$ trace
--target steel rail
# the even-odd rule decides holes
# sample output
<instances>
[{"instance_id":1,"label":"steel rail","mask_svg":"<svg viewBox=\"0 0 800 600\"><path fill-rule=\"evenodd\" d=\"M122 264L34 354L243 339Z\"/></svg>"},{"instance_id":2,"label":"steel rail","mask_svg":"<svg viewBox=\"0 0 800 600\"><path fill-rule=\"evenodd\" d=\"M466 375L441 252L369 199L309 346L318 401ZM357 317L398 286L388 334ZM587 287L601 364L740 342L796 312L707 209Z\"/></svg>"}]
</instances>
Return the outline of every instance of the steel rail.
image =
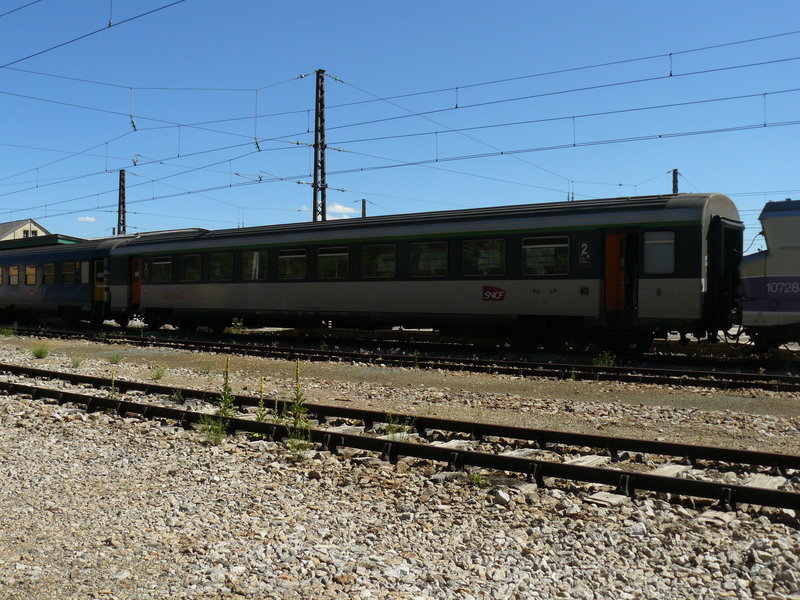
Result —
<instances>
[{"instance_id":1,"label":"steel rail","mask_svg":"<svg viewBox=\"0 0 800 600\"><path fill-rule=\"evenodd\" d=\"M259 346L232 342L224 342L163 340L145 341L146 344L171 346L180 348L189 347L221 352L232 352L292 360L296 359L322 361L341 360L352 362L376 363L399 367L440 369L547 378L661 384L705 387L719 389L733 389L752 388L786 392L800 392L800 377L795 375L742 373L734 371L682 370L657 367L611 366L466 358L460 358L356 352ZM120 338L127 342L136 342L136 338Z\"/></svg>"},{"instance_id":2,"label":"steel rail","mask_svg":"<svg viewBox=\"0 0 800 600\"><path fill-rule=\"evenodd\" d=\"M395 462L402 456L421 458L446 463L452 470L471 466L519 473L541 486L545 486L545 478L557 478L613 486L617 492L634 497L637 491L648 491L693 496L717 501L722 508L735 508L738 503L754 504L796 510L800 510L800 493L663 476L596 467L592 467L448 448L327 431L323 429L311 428L308 432L311 441L321 444L326 450L334 452L341 446L379 452L384 459ZM174 420L186 428L209 416L203 413L118 399L5 382L2 386L11 394L28 394L34 398L47 397L55 399L61 404L69 402L85 406L89 412L101 409L112 410L121 416L136 414L149 419L158 418ZM289 437L290 430L284 425L237 418L225 419L227 432L232 433L238 431L260 435L274 441Z\"/></svg>"},{"instance_id":3,"label":"steel rail","mask_svg":"<svg viewBox=\"0 0 800 600\"><path fill-rule=\"evenodd\" d=\"M788 469L800 470L800 455L639 439L596 434L552 430L459 420L403 413L398 413L308 402L304 405L322 424L328 418L334 417L361 421L367 430L375 423L385 423L391 420L407 423L421 434L434 429L468 434L476 439L491 436L533 441L542 449L557 444L602 449L618 460L620 452L636 452L682 458L694 464L702 460L768 467L785 474ZM91 385L98 389L114 387L119 392L132 391L173 397L179 394L182 399L191 398L214 402L219 396L219 392L120 379L114 379L34 368L0 363L0 372L10 372L38 378L58 378L77 385ZM262 401L279 412L290 408L291 401L267 395ZM234 395L234 402L238 407L257 406L260 398L246 395ZM0 381L0 389L9 385L18 385Z\"/></svg>"},{"instance_id":4,"label":"steel rail","mask_svg":"<svg viewBox=\"0 0 800 600\"><path fill-rule=\"evenodd\" d=\"M781 374L758 374L724 370L693 370L656 367L576 364L468 358L461 358L309 349L267 346L234 342L143 338L129 335L115 335L104 338L106 342L128 343L137 345L200 349L215 352L229 352L289 360L331 361L335 360L376 364L410 368L423 368L503 374L526 377L539 377L563 380L608 381L665 385L693 386L728 390L753 388L782 392L800 392L800 376ZM33 334L87 337L85 335L66 332L31 330Z\"/></svg>"}]
</instances>

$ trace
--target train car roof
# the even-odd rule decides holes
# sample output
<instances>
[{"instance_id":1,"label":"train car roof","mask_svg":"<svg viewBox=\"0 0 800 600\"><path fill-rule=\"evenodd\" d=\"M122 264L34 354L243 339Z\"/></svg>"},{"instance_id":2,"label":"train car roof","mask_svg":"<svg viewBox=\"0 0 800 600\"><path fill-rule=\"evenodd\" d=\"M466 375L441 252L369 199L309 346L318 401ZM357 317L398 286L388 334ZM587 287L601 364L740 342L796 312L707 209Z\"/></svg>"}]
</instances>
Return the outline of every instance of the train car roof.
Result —
<instances>
[{"instance_id":1,"label":"train car roof","mask_svg":"<svg viewBox=\"0 0 800 600\"><path fill-rule=\"evenodd\" d=\"M62 244L67 245L85 241L83 238L81 238L59 234L48 234L46 235L0 241L0 250L14 249L19 248L30 248L34 247L58 245Z\"/></svg>"},{"instance_id":2,"label":"train car roof","mask_svg":"<svg viewBox=\"0 0 800 600\"><path fill-rule=\"evenodd\" d=\"M788 199L781 201L771 201L766 203L759 217L759 219L766 217L772 217L777 216L777 213L800 213L800 200L795 200Z\"/></svg>"},{"instance_id":3,"label":"train car roof","mask_svg":"<svg viewBox=\"0 0 800 600\"><path fill-rule=\"evenodd\" d=\"M215 230L198 229L137 235L128 239L123 246L127 248L157 242L171 242L187 240L210 241L232 237L237 238L270 234L326 232L346 231L362 227L407 226L451 222L464 222L522 217L548 217L569 216L578 219L583 215L644 211L660 211L674 209L687 209L696 211L699 218L703 216L711 205L725 217L738 220L738 212L734 204L726 195L708 194L676 194L573 201L414 213L312 222L294 223Z\"/></svg>"},{"instance_id":4,"label":"train car roof","mask_svg":"<svg viewBox=\"0 0 800 600\"><path fill-rule=\"evenodd\" d=\"M27 257L35 257L43 255L50 256L75 256L88 253L95 255L104 253L124 242L124 238L120 237L90 239L72 238L68 243L54 239L48 241L44 238L65 238L70 237L54 234L50 236L42 236L43 243L35 244L13 244L9 242L0 242L0 259L6 259L13 257L20 259Z\"/></svg>"}]
</instances>

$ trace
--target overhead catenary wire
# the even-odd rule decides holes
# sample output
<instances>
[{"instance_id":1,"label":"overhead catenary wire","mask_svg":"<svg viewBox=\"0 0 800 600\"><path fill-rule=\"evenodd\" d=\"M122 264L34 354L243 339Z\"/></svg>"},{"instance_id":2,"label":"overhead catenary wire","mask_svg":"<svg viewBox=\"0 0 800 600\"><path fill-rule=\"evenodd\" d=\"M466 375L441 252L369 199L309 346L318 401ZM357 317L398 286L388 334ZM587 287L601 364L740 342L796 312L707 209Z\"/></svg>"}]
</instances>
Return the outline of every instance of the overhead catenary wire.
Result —
<instances>
[{"instance_id":1,"label":"overhead catenary wire","mask_svg":"<svg viewBox=\"0 0 800 600\"><path fill-rule=\"evenodd\" d=\"M76 109L84 110L125 117L131 120L135 117L143 121L149 121L167 124L171 128L175 128L186 127L208 132L252 139L250 135L231 132L204 127L200 124L188 124L136 114L131 110L126 112L94 107L34 96L1 90L0 94L25 99L63 106ZM135 127L135 131L144 131L148 130L147 128ZM246 118L249 120L255 118L251 116Z\"/></svg>"},{"instance_id":2,"label":"overhead catenary wire","mask_svg":"<svg viewBox=\"0 0 800 600\"><path fill-rule=\"evenodd\" d=\"M497 127L502 127L565 120L572 118L587 118L632 112L654 110L687 106L709 103L733 101L760 97L764 95L773 95L799 92L800 88L791 88L757 93L696 100L605 111L600 111L569 116L560 116L462 128L447 128L451 132L476 130ZM426 131L388 136L380 136L331 142L333 144L343 144L411 137L430 135L435 132ZM66 152L69 156L34 168L40 169L74 156L84 155L103 144L99 144L82 151ZM0 178L0 182L34 170L29 170ZM122 138L132 132L127 132L104 142L105 144ZM280 141L286 135L272 138L264 139L260 141ZM575 180L580 183L605 184L602 182ZM220 150L244 146L245 144L221 147ZM634 185L639 186L650 181L656 177L641 182ZM165 161L169 159L153 159L152 163ZM63 181L74 181L74 177L67 177ZM290 135L302 135L301 131ZM634 184L612 184L607 185L632 185ZM91 176L97 173L92 173L84 176ZM207 150L201 153L216 151ZM41 150L49 150L44 148L37 148Z\"/></svg>"},{"instance_id":3,"label":"overhead catenary wire","mask_svg":"<svg viewBox=\"0 0 800 600\"><path fill-rule=\"evenodd\" d=\"M521 157L514 156L515 160L520 160L526 164L563 180L566 180L567 178L553 171L529 161ZM499 148L483 140L467 134L462 131L454 131L457 133L471 140L496 150L500 149ZM346 85L348 85L364 93L375 96L376 95L359 87L335 77L328 76ZM425 119L437 125L445 127L449 130L452 130L448 126L425 115L420 115ZM393 101L387 101L392 105L410 113L415 112L398 104ZM437 149L437 160L438 158L438 147Z\"/></svg>"},{"instance_id":4,"label":"overhead catenary wire","mask_svg":"<svg viewBox=\"0 0 800 600\"><path fill-rule=\"evenodd\" d=\"M765 125L761 123L732 127L648 135L581 142L577 144L571 143L530 148L506 150L496 152L444 157L437 159L426 159L388 165L378 165L336 170L328 173L332 175L337 175L390 169L395 168L418 166L426 166L433 163L458 161L494 157L519 153L539 152L543 151L646 141L702 135L706 135L771 127L783 127L800 125L800 120ZM33 207L27 207L27 210L44 209L57 205L97 196L98 192L75 198ZM224 159L214 163L188 170L178 174L169 175L150 181L159 181L186 174L204 168L228 162L232 159ZM281 177L279 181L296 180L309 175L306 173L285 177ZM259 153L255 150L236 157L237 159ZM216 187L210 189L223 189L227 187L235 187L240 184L230 184ZM103 194L116 192L115 188L99 193ZM260 181L243 183L262 183ZM166 199L175 195L161 197ZM263 180L270 183L275 180ZM14 211L8 210L3 212L8 213ZM71 211L63 214L73 214Z\"/></svg>"},{"instance_id":5,"label":"overhead catenary wire","mask_svg":"<svg viewBox=\"0 0 800 600\"><path fill-rule=\"evenodd\" d=\"M254 116L243 117L240 119L256 119L260 118L258 114L258 110L256 109ZM208 89L212 88L185 88L186 91L202 91ZM504 180L500 178L496 178L497 181L503 181L507 183L520 183L518 182L514 182L511 180ZM182 124L171 124L167 127L181 127L186 125ZM505 154L509 154L515 151L501 150L497 150ZM290 180L291 176L287 176L285 177L280 177L282 181ZM154 90L162 89L170 91L170 88L151 88ZM412 162L408 162L405 164L418 164L419 161L413 161ZM143 163L142 167L148 164L156 164L155 160L154 162ZM461 87L462 89L470 87L469 85L462 85L458 87ZM254 136L252 134L247 136L251 141ZM381 160L396 160L394 159L387 159L384 157L380 157ZM232 145L224 148L233 148L239 145ZM765 36L765 38L757 38L760 39L765 39L769 37L777 37L775 36ZM244 89L249 89L251 94L253 89L254 88L241 88ZM435 165L427 165L428 168L434 168ZM444 161L451 160L447 157L443 157ZM723 46L729 44L721 44L714 47L718 47ZM185 172L189 173L193 172L193 168ZM588 182L585 183L599 184L599 182ZM612 141L614 142L609 141L608 143L620 143L617 141ZM159 163L163 164L166 162L162 159ZM175 88L171 91L178 91L178 88ZM151 130L155 130L156 128L145 128ZM379 101L379 98L374 99L375 102ZM472 128L464 128L464 130L469 130ZM303 111L296 111L299 112L306 112L305 108ZM422 134L410 134L413 135L424 135ZM677 54L680 52L670 53L673 54ZM785 34L780 35L790 35L790 33ZM462 105L458 108L463 108L463 103ZM221 122L225 120L220 120L216 122ZM377 155L372 155L372 156L377 158ZM502 126L500 123L496 126ZM241 146L243 147L247 144L243 144ZM466 160L466 158L462 158L461 160ZM214 150L206 150L210 152ZM637 109L629 109L632 110L639 110ZM217 132L220 133L226 133L224 132ZM796 31L791 33L797 33ZM744 43L743 41L738 43ZM123 86L127 88L129 86ZM791 124L790 122L785 124ZM248 142L252 144L252 141ZM183 159L183 156L179 157ZM229 171L225 171L226 174ZM132 109L130 112L133 113ZM172 166L170 165L164 165L167 166ZM499 79L495 81L500 81ZM288 112L282 114L287 114ZM770 126L775 126L774 124ZM223 149L219 151L224 151ZM529 151L534 151L533 149ZM486 156L491 156L487 154ZM607 185L612 185L610 183ZM613 184L614 186L618 184ZM546 187L542 189L547 189ZM570 181L573 181L571 178ZM179 165L175 165L176 167ZM579 181L581 180L574 180ZM463 100L463 98L460 99ZM485 82L488 83L490 82ZM762 125L764 124L759 124ZM480 127L482 126L477 126ZM663 136L658 136L661 137ZM344 143L346 142L341 142ZM359 153L354 153L357 154ZM465 174L467 173L462 173Z\"/></svg>"},{"instance_id":6,"label":"overhead catenary wire","mask_svg":"<svg viewBox=\"0 0 800 600\"><path fill-rule=\"evenodd\" d=\"M757 98L770 95L800 92L800 87L787 89L730 96L644 106L593 112L570 115L563 115L533 119L456 128L448 128L447 130L416 132L411 133L340 140L335 140L330 143L338 145L419 137L450 132L450 133L526 125L590 118L673 108Z\"/></svg>"},{"instance_id":7,"label":"overhead catenary wire","mask_svg":"<svg viewBox=\"0 0 800 600\"><path fill-rule=\"evenodd\" d=\"M11 14L29 7L38 3L43 0L32 0L31 2L7 11L3 13L0 13L0 19Z\"/></svg>"},{"instance_id":8,"label":"overhead catenary wire","mask_svg":"<svg viewBox=\"0 0 800 600\"><path fill-rule=\"evenodd\" d=\"M437 162L445 162L494 157L506 155L583 147L599 146L615 144L657 140L691 136L715 134L766 128L783 127L800 125L800 120L766 124L761 123L710 129L634 136L623 138L618 138L551 145L538 147L508 150L496 152L454 156L435 159L425 159L400 164L357 168L328 172L332 174L339 174L413 166L420 166Z\"/></svg>"},{"instance_id":9,"label":"overhead catenary wire","mask_svg":"<svg viewBox=\"0 0 800 600\"><path fill-rule=\"evenodd\" d=\"M681 77L693 76L800 60L800 56L712 68L682 73L642 78L557 90L522 96L490 100L469 104L463 104L457 107L451 106L423 111L409 112L408 114L369 120L329 127L328 131L392 121L414 117L420 117L457 110L481 107L504 103L515 102L546 97L642 83ZM190 123L182 123L141 115L134 115L143 120L163 123L168 127L191 127L201 129L206 125L294 114L307 113L309 109L299 109L295 111L289 111ZM71 103L4 91L0 91L1 94L67 106L75 108L128 117L129 113ZM206 130L212 132L247 137L246 134L240 134L211 129ZM306 74L275 83L274 85L303 78ZM377 97L374 101L387 101L393 98L380 98L370 92L359 90ZM340 79L336 80L355 88L359 88ZM252 88L242 88L242 90L252 92ZM337 106L326 106L326 111ZM132 89L128 86L121 86L127 89ZM782 93L778 91L766 94Z\"/></svg>"},{"instance_id":10,"label":"overhead catenary wire","mask_svg":"<svg viewBox=\"0 0 800 600\"><path fill-rule=\"evenodd\" d=\"M678 171L678 175L680 179L687 182L696 192L700 192L700 189L695 185L688 179L685 176L682 172Z\"/></svg>"},{"instance_id":11,"label":"overhead catenary wire","mask_svg":"<svg viewBox=\"0 0 800 600\"><path fill-rule=\"evenodd\" d=\"M166 165L167 161L179 158L184 158L250 146L253 143L243 143L221 147L216 147L178 155L173 155L163 158L154 158L143 162L139 162L137 166L146 166L152 164L159 164ZM272 152L290 149L307 145L299 142L286 141L269 138L261 139L262 142L273 141L288 144L285 148L273 148L265 149L262 151ZM113 169L106 169L69 178L71 180L94 176L112 171L119 170L115 168ZM41 167L36 167L0 179L2 181L27 173L32 172ZM19 190L5 194L0 194L0 198L5 195L10 195L26 190ZM66 159L63 158L56 161L50 162L47 166ZM103 145L99 144L90 148L93 149ZM205 167L197 167L196 170L203 170ZM74 153L70 156L74 156L83 153Z\"/></svg>"},{"instance_id":12,"label":"overhead catenary wire","mask_svg":"<svg viewBox=\"0 0 800 600\"><path fill-rule=\"evenodd\" d=\"M342 125L338 126L328 127L328 131L332 130L396 120L416 116L423 116L445 111L454 110L451 106L447 108L420 112L413 112L409 114ZM177 123L160 119L137 115L140 119L158 122L166 123L168 127L191 127L210 132L233 135L240 137L251 138L246 134L241 134L205 128L201 126L206 124L223 122L219 120L212 122L205 122L194 124L187 124ZM17 94L9 92L0 91L0 93L73 107L123 116L128 116L132 121L133 115L111 110L85 106L42 98L38 98L21 94ZM563 90L528 96L520 98L503 99L478 103L471 105L462 105L461 108L467 108L477 106L483 106L490 104L513 101L535 97L541 97L554 94L568 93L577 89L581 90L590 89L597 89L598 86L591 86L587 88L573 88L570 90ZM720 70L725 70L748 67L792 60L800 59L800 57L785 59L778 59L775 61L764 61L757 63L750 63L743 65L738 65L692 72L678 75L679 76L691 75L714 72ZM768 94L776 94L797 91L795 88L788 90L780 90L772 92L763 92L759 94L744 95L739 97L747 97L760 96ZM602 84L598 87L603 87L617 85L623 85L632 82L638 82L652 80L652 78L646 79L630 80L627 82L616 82L609 84ZM301 75L296 77L278 82L272 85L279 85L286 82L301 79L307 75ZM620 109L620 112L651 109L651 107L641 107L630 109ZM698 103L720 101L724 99L707 99L709 100L693 101ZM569 179L561 175L551 172L551 174L564 180ZM555 117L554 120L562 119L577 118L578 116L566 117ZM598 114L613 114L618 111L606 111ZM735 100L737 97L732 96L725 99ZM673 106L679 106L684 103L673 103ZM255 117L243 117L240 119L252 119ZM301 131L291 135L302 135ZM590 112L586 117L593 116ZM781 35L791 35L793 32ZM259 118L262 116L256 115L255 118ZM35 168L44 168L41 165ZM335 78L345 84L341 79ZM664 77L659 77L655 79L661 79ZM274 116L269 114L264 116ZM547 170L537 166L545 171ZM364 92L373 95L369 92Z\"/></svg>"},{"instance_id":13,"label":"overhead catenary wire","mask_svg":"<svg viewBox=\"0 0 800 600\"><path fill-rule=\"evenodd\" d=\"M469 83L437 89L406 93L354 102L327 105L327 110L363 104L448 92L457 92L461 90L548 76L646 61L734 46L752 43L800 34L800 29L786 32L687 49L669 52L565 68L473 83ZM97 85L129 89L169 91L253 91L254 88L186 87L170 87L140 86L93 80L17 68L11 68L10 63L0 67L40 76L51 77ZM261 90L310 76L314 71L255 88ZM285 115L306 112L307 108L278 114ZM41 1L37 0L4 14L11 13Z\"/></svg>"},{"instance_id":14,"label":"overhead catenary wire","mask_svg":"<svg viewBox=\"0 0 800 600\"><path fill-rule=\"evenodd\" d=\"M0 68L5 68L44 54L71 44L102 32L112 29L112 27L105 26L68 40L1 65ZM115 24L114 28L119 26L153 14L172 7L185 1L186 0L175 0L170 3L122 20Z\"/></svg>"},{"instance_id":15,"label":"overhead catenary wire","mask_svg":"<svg viewBox=\"0 0 800 600\"><path fill-rule=\"evenodd\" d=\"M458 110L496 105L506 103L523 101L573 93L603 89L671 79L681 77L687 77L734 70L796 61L800 60L800 56L714 68L700 70L672 75L647 77L594 85L577 87L528 95L485 101L462 105L457 109L451 106L390 117L386 117L331 127L327 130L333 130L352 127L368 125L454 111Z\"/></svg>"}]
</instances>

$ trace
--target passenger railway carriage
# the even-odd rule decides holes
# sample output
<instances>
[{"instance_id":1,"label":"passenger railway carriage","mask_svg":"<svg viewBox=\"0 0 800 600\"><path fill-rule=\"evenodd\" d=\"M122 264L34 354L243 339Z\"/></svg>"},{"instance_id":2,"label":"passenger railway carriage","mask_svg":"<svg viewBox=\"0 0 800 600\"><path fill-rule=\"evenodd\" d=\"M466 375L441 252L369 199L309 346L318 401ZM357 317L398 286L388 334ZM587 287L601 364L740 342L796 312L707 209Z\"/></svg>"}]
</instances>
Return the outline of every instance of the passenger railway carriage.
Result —
<instances>
[{"instance_id":1,"label":"passenger railway carriage","mask_svg":"<svg viewBox=\"0 0 800 600\"><path fill-rule=\"evenodd\" d=\"M733 202L719 194L679 194L451 211L212 231L193 229L21 248L0 245L0 309L5 315L47 313L76 318L113 318L124 324L134 315L143 315L150 327L168 323L188 329L201 325L223 328L236 317L246 325L315 326L327 321L338 327L431 327L447 333L509 335L532 345L558 340L597 341L606 346L648 346L653 337L676 331L704 336L728 327L734 311L743 228Z\"/></svg>"},{"instance_id":2,"label":"passenger railway carriage","mask_svg":"<svg viewBox=\"0 0 800 600\"><path fill-rule=\"evenodd\" d=\"M766 250L744 257L740 265L741 279L741 322L759 347L776 346L788 341L800 341L800 236L800 200L779 202L767 202L759 218L767 246Z\"/></svg>"},{"instance_id":3,"label":"passenger railway carriage","mask_svg":"<svg viewBox=\"0 0 800 600\"><path fill-rule=\"evenodd\" d=\"M106 280L110 248L125 241L119 238L87 240L55 234L0 243L0 317L6 320L60 317L69 322L88 320L99 325L108 314L109 295Z\"/></svg>"},{"instance_id":4,"label":"passenger railway carriage","mask_svg":"<svg viewBox=\"0 0 800 600\"><path fill-rule=\"evenodd\" d=\"M334 326L359 327L403 326L435 328L450 333L514 334L522 340L546 341L555 337L648 345L653 336L675 330L703 335L727 325L734 306L736 267L741 250L742 227L734 204L724 195L706 194L627 198L414 214L216 231L194 230L131 238L111 251L111 315L123 321L132 314L143 314L150 325L170 323L189 328L199 324L227 325L234 316L248 325L308 326L331 320Z\"/></svg>"}]
</instances>

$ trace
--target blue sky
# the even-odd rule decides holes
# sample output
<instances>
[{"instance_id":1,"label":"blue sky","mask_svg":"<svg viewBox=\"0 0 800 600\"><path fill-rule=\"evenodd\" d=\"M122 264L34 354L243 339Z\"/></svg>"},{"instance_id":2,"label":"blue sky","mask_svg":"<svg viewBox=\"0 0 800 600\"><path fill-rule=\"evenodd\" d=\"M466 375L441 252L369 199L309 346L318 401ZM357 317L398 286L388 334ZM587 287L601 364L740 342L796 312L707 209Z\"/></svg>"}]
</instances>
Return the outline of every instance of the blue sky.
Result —
<instances>
[{"instance_id":1,"label":"blue sky","mask_svg":"<svg viewBox=\"0 0 800 600\"><path fill-rule=\"evenodd\" d=\"M187 227L223 228L310 220L315 69L326 69L328 218L357 217L364 198L370 215L606 197L670 193L672 168L680 169L680 192L723 192L734 198L747 225L747 244L758 230L757 217L765 201L800 197L797 137L800 127L800 15L800 2L534 2L420 1L278 2L247 0L136 0L4 0L0 5L0 212L0 222L32 217L52 231L83 237L109 236L116 223L118 169L127 170L128 232Z\"/></svg>"}]
</instances>

